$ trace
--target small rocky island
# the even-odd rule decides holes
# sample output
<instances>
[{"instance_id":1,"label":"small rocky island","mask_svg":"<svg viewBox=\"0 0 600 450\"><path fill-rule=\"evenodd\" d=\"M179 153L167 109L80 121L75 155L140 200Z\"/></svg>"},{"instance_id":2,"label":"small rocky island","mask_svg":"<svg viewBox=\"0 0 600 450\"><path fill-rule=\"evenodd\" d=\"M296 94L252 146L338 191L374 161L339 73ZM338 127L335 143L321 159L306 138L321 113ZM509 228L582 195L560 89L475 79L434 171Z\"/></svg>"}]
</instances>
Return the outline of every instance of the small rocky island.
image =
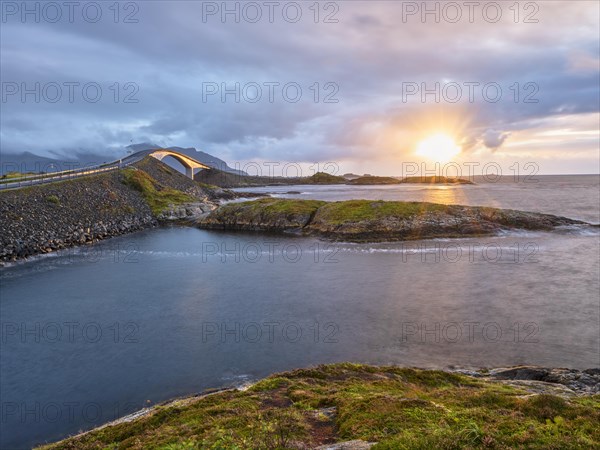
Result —
<instances>
[{"instance_id":1,"label":"small rocky island","mask_svg":"<svg viewBox=\"0 0 600 450\"><path fill-rule=\"evenodd\" d=\"M347 181L347 184L354 185L376 185L395 184L399 184L402 182L398 179L393 177L371 176L362 176L364 177L355 178Z\"/></svg>"},{"instance_id":2,"label":"small rocky island","mask_svg":"<svg viewBox=\"0 0 600 450\"><path fill-rule=\"evenodd\" d=\"M371 242L492 235L502 230L518 229L547 231L562 226L590 226L584 222L546 214L484 207L475 207L416 202L357 200L330 202L308 200L264 198L260 200L222 205L198 223L200 227L209 229L288 232L317 236L333 240L357 242Z\"/></svg>"},{"instance_id":3,"label":"small rocky island","mask_svg":"<svg viewBox=\"0 0 600 450\"><path fill-rule=\"evenodd\" d=\"M460 178L454 178L442 176L418 176L406 177L401 179L393 177L377 176L364 176L348 180L346 184L355 185L377 185L400 184L430 184L471 185L475 184L474 182Z\"/></svg>"},{"instance_id":4,"label":"small rocky island","mask_svg":"<svg viewBox=\"0 0 600 450\"><path fill-rule=\"evenodd\" d=\"M441 176L428 176L430 177L422 176L413 176L411 177L406 177L401 180L400 183L410 183L433 184L464 184L471 185L476 184L469 180L460 178L456 178Z\"/></svg>"}]
</instances>

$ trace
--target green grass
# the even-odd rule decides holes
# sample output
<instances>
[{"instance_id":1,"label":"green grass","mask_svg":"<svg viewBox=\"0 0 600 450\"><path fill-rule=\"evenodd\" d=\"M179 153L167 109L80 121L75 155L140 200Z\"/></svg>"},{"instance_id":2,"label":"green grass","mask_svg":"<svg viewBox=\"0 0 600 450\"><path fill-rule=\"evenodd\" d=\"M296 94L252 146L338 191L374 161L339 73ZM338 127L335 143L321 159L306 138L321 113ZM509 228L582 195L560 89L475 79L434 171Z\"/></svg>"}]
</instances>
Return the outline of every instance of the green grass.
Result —
<instances>
[{"instance_id":1,"label":"green grass","mask_svg":"<svg viewBox=\"0 0 600 450\"><path fill-rule=\"evenodd\" d=\"M197 184L202 188L210 190L221 189L219 186L214 185L196 181Z\"/></svg>"},{"instance_id":2,"label":"green grass","mask_svg":"<svg viewBox=\"0 0 600 450\"><path fill-rule=\"evenodd\" d=\"M33 172L26 172L10 171L12 172L8 172L0 177L0 180L13 179L17 178L21 178L34 175L41 175L41 174Z\"/></svg>"},{"instance_id":3,"label":"green grass","mask_svg":"<svg viewBox=\"0 0 600 450\"><path fill-rule=\"evenodd\" d=\"M26 172L22 172L12 171L0 176L0 183L6 183L17 182L23 180L29 180L36 179L44 177L45 173Z\"/></svg>"},{"instance_id":4,"label":"green grass","mask_svg":"<svg viewBox=\"0 0 600 450\"><path fill-rule=\"evenodd\" d=\"M364 177L361 177L350 181L349 184L365 185L378 184L400 184L400 180L392 177L368 176Z\"/></svg>"},{"instance_id":5,"label":"green grass","mask_svg":"<svg viewBox=\"0 0 600 450\"><path fill-rule=\"evenodd\" d=\"M428 212L442 212L448 210L447 206L438 204L415 202L383 201L357 200L344 201L329 203L321 207L318 212L320 220L335 224L341 224L347 222L357 222L365 220L370 220L379 219L387 217L406 218L417 215L421 215Z\"/></svg>"},{"instance_id":6,"label":"green grass","mask_svg":"<svg viewBox=\"0 0 600 450\"><path fill-rule=\"evenodd\" d=\"M312 184L312 183L317 184L342 184L346 183L345 178L338 176L332 175L328 173L324 172L318 172L313 175L306 178L306 182Z\"/></svg>"},{"instance_id":7,"label":"green grass","mask_svg":"<svg viewBox=\"0 0 600 450\"><path fill-rule=\"evenodd\" d=\"M51 203L58 205L60 204L60 199L55 195L50 195L46 197L46 200Z\"/></svg>"},{"instance_id":8,"label":"green grass","mask_svg":"<svg viewBox=\"0 0 600 450\"><path fill-rule=\"evenodd\" d=\"M406 202L359 200L353 200L329 203L324 201L266 198L258 200L229 204L219 208L215 214L222 217L233 215L251 215L262 214L266 217L271 217L295 215L313 215L317 212L319 220L335 224L379 219L389 217L406 218L428 212L447 211L449 207L445 205L416 202Z\"/></svg>"},{"instance_id":9,"label":"green grass","mask_svg":"<svg viewBox=\"0 0 600 450\"><path fill-rule=\"evenodd\" d=\"M248 216L260 215L266 219L271 218L311 215L315 213L317 209L327 202L312 200L297 200L269 198L263 198L257 200L245 202L233 203L225 205L218 209L216 214L226 216L242 214Z\"/></svg>"},{"instance_id":10,"label":"green grass","mask_svg":"<svg viewBox=\"0 0 600 450\"><path fill-rule=\"evenodd\" d=\"M171 205L176 205L188 202L194 202L195 198L183 192L170 188L164 187L144 171L129 168L122 171L124 179L124 183L142 193L146 201L155 215L159 214L165 210Z\"/></svg>"},{"instance_id":11,"label":"green grass","mask_svg":"<svg viewBox=\"0 0 600 450\"><path fill-rule=\"evenodd\" d=\"M320 207L325 204L325 202L316 200L303 200L281 199L265 198L251 202L256 209L259 209L267 213L284 214L312 214Z\"/></svg>"},{"instance_id":12,"label":"green grass","mask_svg":"<svg viewBox=\"0 0 600 450\"><path fill-rule=\"evenodd\" d=\"M319 445L328 437L328 442L360 439L378 443L372 449L391 449L528 448L532 449L597 448L600 441L600 396L589 396L567 400L547 394L527 396L525 391L503 384L440 371L430 371L393 367L376 367L345 363L293 371L274 375L261 381L246 391L226 391L169 405L159 406L149 415L137 420L108 427L46 447L50 449L126 448L139 449L231 449L259 448L263 449L296 448L294 442L302 442L310 448ZM336 413L331 419L315 409L335 407Z\"/></svg>"}]
</instances>

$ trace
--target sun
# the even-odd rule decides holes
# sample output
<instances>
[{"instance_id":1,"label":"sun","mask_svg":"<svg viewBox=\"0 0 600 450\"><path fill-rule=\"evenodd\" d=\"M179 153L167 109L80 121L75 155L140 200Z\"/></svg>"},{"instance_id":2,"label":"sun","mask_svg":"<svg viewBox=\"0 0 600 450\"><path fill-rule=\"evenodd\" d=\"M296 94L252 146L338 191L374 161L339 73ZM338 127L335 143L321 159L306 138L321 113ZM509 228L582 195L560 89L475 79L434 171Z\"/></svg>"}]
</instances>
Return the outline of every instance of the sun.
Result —
<instances>
[{"instance_id":1,"label":"sun","mask_svg":"<svg viewBox=\"0 0 600 450\"><path fill-rule=\"evenodd\" d=\"M436 134L427 138L419 143L416 152L417 155L427 158L433 161L443 163L451 161L453 157L454 157L461 152L461 147L457 145L453 138L444 134Z\"/></svg>"}]
</instances>

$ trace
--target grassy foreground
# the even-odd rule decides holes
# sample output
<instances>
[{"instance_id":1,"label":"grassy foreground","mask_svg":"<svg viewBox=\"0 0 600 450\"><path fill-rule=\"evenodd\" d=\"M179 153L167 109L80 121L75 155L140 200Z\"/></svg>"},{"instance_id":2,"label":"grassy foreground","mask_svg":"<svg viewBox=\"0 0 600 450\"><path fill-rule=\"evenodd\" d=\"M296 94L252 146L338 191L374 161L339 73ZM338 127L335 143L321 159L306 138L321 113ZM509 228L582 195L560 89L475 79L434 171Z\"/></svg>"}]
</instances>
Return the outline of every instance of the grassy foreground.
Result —
<instances>
[{"instance_id":1,"label":"grassy foreground","mask_svg":"<svg viewBox=\"0 0 600 450\"><path fill-rule=\"evenodd\" d=\"M188 398L156 407L148 414L134 421L110 425L42 448L47 449L245 449L315 448L320 445L357 439L375 443L373 449L532 448L538 449L597 448L600 443L600 395L573 397L568 399L546 394L535 394L501 383L448 372L394 367L376 367L344 363L272 375L244 391L229 390L202 397Z\"/></svg>"}]
</instances>

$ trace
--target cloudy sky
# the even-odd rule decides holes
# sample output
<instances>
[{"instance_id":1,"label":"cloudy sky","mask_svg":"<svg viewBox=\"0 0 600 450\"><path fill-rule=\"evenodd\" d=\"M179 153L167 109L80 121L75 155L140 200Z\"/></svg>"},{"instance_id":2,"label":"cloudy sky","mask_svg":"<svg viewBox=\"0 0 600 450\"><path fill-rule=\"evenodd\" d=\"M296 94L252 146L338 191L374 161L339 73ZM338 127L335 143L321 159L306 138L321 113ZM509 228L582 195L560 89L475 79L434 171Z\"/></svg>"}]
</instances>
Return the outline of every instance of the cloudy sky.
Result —
<instances>
[{"instance_id":1,"label":"cloudy sky","mask_svg":"<svg viewBox=\"0 0 600 450\"><path fill-rule=\"evenodd\" d=\"M255 161L313 163L335 162L343 172L401 174L402 163L427 161L416 153L420 143L439 133L452 137L462 151L453 159L458 162L497 163L503 167L534 162L542 173L599 173L600 68L599 1L478 2L475 6L460 2L343 1L333 2L233 2L155 1L115 3L111 2L42 3L2 2L1 43L1 146L3 155L25 151L68 158L83 151L121 156L129 143L152 142L165 146L196 147L234 164Z\"/></svg>"}]
</instances>

